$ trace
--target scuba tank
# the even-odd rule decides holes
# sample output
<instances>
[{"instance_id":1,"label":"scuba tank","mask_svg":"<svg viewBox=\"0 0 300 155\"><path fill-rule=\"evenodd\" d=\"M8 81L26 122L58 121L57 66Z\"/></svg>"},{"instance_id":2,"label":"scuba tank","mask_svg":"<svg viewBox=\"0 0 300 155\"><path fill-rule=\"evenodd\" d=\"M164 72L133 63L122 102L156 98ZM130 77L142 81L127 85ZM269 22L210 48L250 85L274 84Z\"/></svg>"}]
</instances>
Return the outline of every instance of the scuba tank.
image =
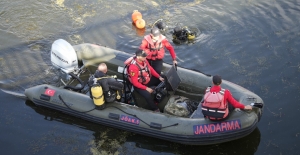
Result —
<instances>
[{"instance_id":1,"label":"scuba tank","mask_svg":"<svg viewBox=\"0 0 300 155\"><path fill-rule=\"evenodd\" d=\"M96 106L100 106L104 104L105 103L104 98L104 96L102 88L99 84L94 84L91 88L91 92L94 103Z\"/></svg>"},{"instance_id":2,"label":"scuba tank","mask_svg":"<svg viewBox=\"0 0 300 155\"><path fill-rule=\"evenodd\" d=\"M183 26L183 31L185 31L186 35L188 40L192 40L195 39L195 33L190 31L190 28L189 30L187 26L185 26L184 28Z\"/></svg>"},{"instance_id":3,"label":"scuba tank","mask_svg":"<svg viewBox=\"0 0 300 155\"><path fill-rule=\"evenodd\" d=\"M89 80L89 84L91 87L91 91L90 89L91 96L95 105L97 106L101 106L105 104L103 103L105 103L103 90L101 85L97 83L97 80L99 79L95 78L93 77L95 76L91 76Z\"/></svg>"},{"instance_id":4,"label":"scuba tank","mask_svg":"<svg viewBox=\"0 0 300 155\"><path fill-rule=\"evenodd\" d=\"M104 107L104 103L107 102L112 102L116 100L114 99L121 99L121 96L119 91L117 90L119 89L123 89L123 84L117 85L118 84L111 85L110 83L110 89L115 89L116 91L115 93L114 90L110 90L106 91L106 85L104 86L98 83L97 81L102 79L117 78L116 76L104 77L98 78L94 78L94 76L91 76L89 80L89 81L93 81L93 85L91 87L91 96L93 100L95 105L97 106L101 106L102 108L102 104ZM102 86L104 87L104 92L102 87ZM107 80L106 83L108 82Z\"/></svg>"}]
</instances>

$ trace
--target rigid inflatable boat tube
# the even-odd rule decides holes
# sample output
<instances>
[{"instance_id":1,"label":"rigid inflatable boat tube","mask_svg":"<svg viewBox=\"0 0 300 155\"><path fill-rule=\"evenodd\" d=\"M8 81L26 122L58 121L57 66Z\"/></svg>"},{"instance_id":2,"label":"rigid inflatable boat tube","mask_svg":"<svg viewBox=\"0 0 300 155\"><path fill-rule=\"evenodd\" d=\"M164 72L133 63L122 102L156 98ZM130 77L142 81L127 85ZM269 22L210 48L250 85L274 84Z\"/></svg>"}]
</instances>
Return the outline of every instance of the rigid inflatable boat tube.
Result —
<instances>
[{"instance_id":1,"label":"rigid inflatable boat tube","mask_svg":"<svg viewBox=\"0 0 300 155\"><path fill-rule=\"evenodd\" d=\"M126 114L134 117L138 119L142 122L149 126L149 127L161 130L161 129L170 127L179 125L179 123L175 123L167 126L161 126L161 124L157 124L157 123L150 122L150 124L146 122L137 116L137 115L129 113L125 111L124 111L121 109L117 107L113 106L107 106L107 108L112 107L110 108L115 108L121 111ZM111 117L117 117L115 116L117 115L113 116ZM110 114L113 115L115 114Z\"/></svg>"},{"instance_id":2,"label":"rigid inflatable boat tube","mask_svg":"<svg viewBox=\"0 0 300 155\"><path fill-rule=\"evenodd\" d=\"M86 111L80 111L72 109L69 105L68 107L68 103L67 105L63 99L62 99L61 95L58 95L59 98L64 104L65 105L70 109L74 111L76 111L82 113L86 113L91 111L95 109L96 107L90 110Z\"/></svg>"}]
</instances>

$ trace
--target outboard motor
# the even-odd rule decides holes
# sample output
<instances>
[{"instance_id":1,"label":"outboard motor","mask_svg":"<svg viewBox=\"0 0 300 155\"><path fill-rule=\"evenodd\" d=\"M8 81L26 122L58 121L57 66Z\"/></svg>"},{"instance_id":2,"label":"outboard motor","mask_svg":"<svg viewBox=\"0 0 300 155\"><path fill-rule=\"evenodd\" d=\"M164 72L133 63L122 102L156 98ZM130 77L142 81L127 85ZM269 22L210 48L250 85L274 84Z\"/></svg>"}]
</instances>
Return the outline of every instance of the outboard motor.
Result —
<instances>
[{"instance_id":1,"label":"outboard motor","mask_svg":"<svg viewBox=\"0 0 300 155\"><path fill-rule=\"evenodd\" d=\"M64 88L69 88L73 90L81 90L84 86L83 82L79 79L79 76L81 72L83 72L82 68L79 68L77 55L74 49L71 44L66 41L62 39L58 39L52 44L51 53L51 62L54 67L59 70L61 81L66 87ZM81 87L77 87L67 86L67 84L70 80L72 78L77 79L81 85Z\"/></svg>"},{"instance_id":2,"label":"outboard motor","mask_svg":"<svg viewBox=\"0 0 300 155\"><path fill-rule=\"evenodd\" d=\"M71 77L68 76L69 73L76 72L78 69L78 64L77 55L73 47L66 41L62 39L58 39L52 44L51 53L51 62L54 67L60 70L62 75L61 77L65 77L65 80L67 80Z\"/></svg>"}]
</instances>

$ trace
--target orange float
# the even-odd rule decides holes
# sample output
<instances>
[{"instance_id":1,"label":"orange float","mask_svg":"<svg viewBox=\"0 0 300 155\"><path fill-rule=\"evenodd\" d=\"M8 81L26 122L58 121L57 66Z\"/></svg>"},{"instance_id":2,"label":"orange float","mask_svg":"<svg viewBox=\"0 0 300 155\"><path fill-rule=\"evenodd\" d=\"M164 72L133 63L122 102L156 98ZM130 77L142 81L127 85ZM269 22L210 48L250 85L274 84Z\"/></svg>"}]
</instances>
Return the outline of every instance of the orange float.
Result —
<instances>
[{"instance_id":1,"label":"orange float","mask_svg":"<svg viewBox=\"0 0 300 155\"><path fill-rule=\"evenodd\" d=\"M144 28L146 23L145 22L143 19L139 19L137 20L136 20L135 24L137 28L141 29Z\"/></svg>"},{"instance_id":2,"label":"orange float","mask_svg":"<svg viewBox=\"0 0 300 155\"><path fill-rule=\"evenodd\" d=\"M132 14L132 19L133 23L137 23L135 22L139 19L142 19L142 15L138 10L134 10Z\"/></svg>"}]
</instances>

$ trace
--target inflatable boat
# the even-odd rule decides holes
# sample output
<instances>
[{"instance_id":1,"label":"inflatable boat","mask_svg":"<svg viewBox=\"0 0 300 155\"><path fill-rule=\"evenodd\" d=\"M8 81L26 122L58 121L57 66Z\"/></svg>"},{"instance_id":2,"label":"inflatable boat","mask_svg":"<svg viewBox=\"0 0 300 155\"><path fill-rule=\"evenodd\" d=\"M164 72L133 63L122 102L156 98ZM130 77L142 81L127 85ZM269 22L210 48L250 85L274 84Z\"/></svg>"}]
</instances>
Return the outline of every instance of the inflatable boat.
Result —
<instances>
[{"instance_id":1,"label":"inflatable boat","mask_svg":"<svg viewBox=\"0 0 300 155\"><path fill-rule=\"evenodd\" d=\"M166 78L165 80L167 84L156 86L164 90L164 94L160 96L158 105L161 112L156 112L149 110L144 99L138 94L126 82L126 67L123 62L134 55L125 52L94 44L85 43L73 46L61 38L52 43L51 54L51 61L54 68L57 69L61 81L59 85L42 84L26 89L25 94L29 100L38 106L42 106L68 114L89 121L103 125L112 127L164 140L183 144L194 145L207 145L227 142L241 138L248 135L255 130L263 112L263 100L256 94L240 86L225 80L222 83L222 88L229 89L236 100L246 105L253 104L253 109L250 111L235 109L226 120L220 121L211 121L203 116L200 103L207 87L211 85L212 81L212 76L201 72L179 67L164 63L162 73ZM95 70L98 64L104 62L108 67L108 75L114 75L119 82L124 83L124 91L121 98L109 103L105 103L105 108L97 109L93 100L90 96L90 90L87 84L88 79ZM155 88L158 91L153 95L154 99L158 97L159 91ZM252 103L259 103L258 106Z\"/></svg>"}]
</instances>

